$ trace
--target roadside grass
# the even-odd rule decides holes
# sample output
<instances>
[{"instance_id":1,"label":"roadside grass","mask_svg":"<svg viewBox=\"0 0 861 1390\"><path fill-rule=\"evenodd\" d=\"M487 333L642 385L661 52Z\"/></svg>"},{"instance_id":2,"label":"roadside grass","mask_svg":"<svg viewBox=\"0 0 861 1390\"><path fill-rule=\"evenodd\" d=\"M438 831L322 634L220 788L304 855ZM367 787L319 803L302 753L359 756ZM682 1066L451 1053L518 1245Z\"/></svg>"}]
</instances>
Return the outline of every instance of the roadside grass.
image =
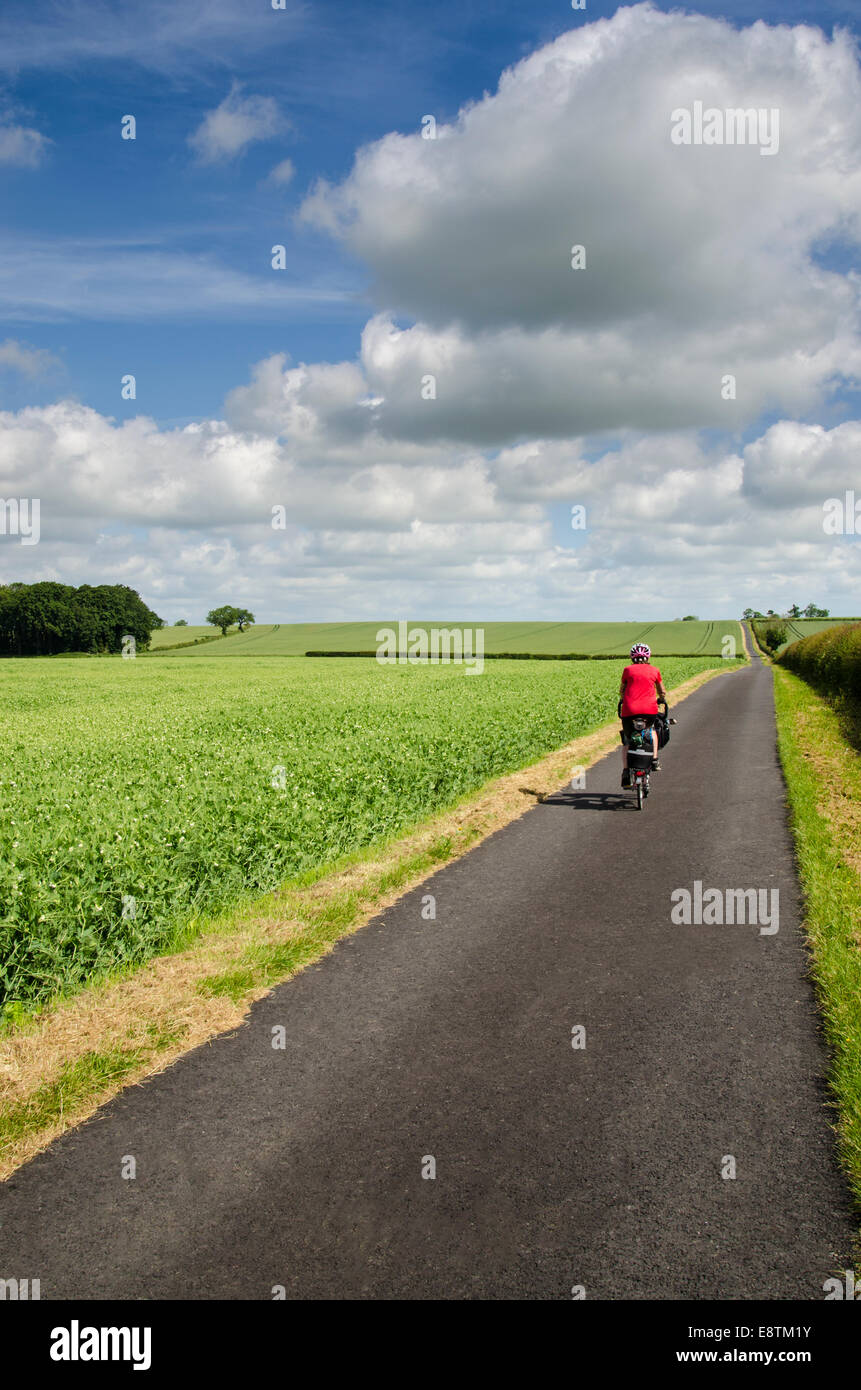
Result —
<instances>
[{"instance_id":1,"label":"roadside grass","mask_svg":"<svg viewBox=\"0 0 861 1390\"><path fill-rule=\"evenodd\" d=\"M811 950L811 972L818 995L825 1038L831 1053L829 1084L834 1100L838 1146L858 1209L861 1214L861 809L861 707L826 701L795 675L776 665L774 671L779 750L785 775L798 863L805 902L805 926Z\"/></svg>"},{"instance_id":2,"label":"roadside grass","mask_svg":"<svg viewBox=\"0 0 861 1390\"><path fill-rule=\"evenodd\" d=\"M211 918L190 921L184 936L173 941L170 950L144 963L105 974L79 990L21 1010L0 1031L0 1182L67 1130L85 1120L126 1085L139 1083L165 1069L186 1052L242 1025L253 1002L330 951L338 940L360 928L435 871L517 817L570 779L572 766L588 767L618 745L618 725L615 721L582 736L527 767L495 779L411 831L361 850L322 870L308 870L274 891ZM738 661L699 673L669 692L674 706L712 678L744 668Z\"/></svg>"},{"instance_id":3,"label":"roadside grass","mask_svg":"<svg viewBox=\"0 0 861 1390\"><path fill-rule=\"evenodd\" d=\"M88 1052L72 1061L63 1064L56 1077L40 1086L27 1098L9 1107L3 1115L0 1135L5 1143L13 1145L31 1133L53 1123L68 1113L74 1114L93 1094L113 1093L130 1077L149 1053L169 1046L179 1038L176 1030L158 1030L152 1027L148 1030L150 1046L125 1047L118 1045L102 1052Z\"/></svg>"}]
</instances>

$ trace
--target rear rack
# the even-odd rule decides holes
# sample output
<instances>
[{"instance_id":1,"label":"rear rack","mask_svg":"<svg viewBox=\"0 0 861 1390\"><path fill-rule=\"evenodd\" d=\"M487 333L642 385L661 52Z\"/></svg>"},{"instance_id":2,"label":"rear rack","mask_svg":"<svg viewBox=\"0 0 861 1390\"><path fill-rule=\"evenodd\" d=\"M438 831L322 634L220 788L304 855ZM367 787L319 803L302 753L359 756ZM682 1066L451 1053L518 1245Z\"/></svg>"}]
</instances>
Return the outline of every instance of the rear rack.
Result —
<instances>
[{"instance_id":1,"label":"rear rack","mask_svg":"<svg viewBox=\"0 0 861 1390\"><path fill-rule=\"evenodd\" d=\"M632 770L650 771L653 763L653 755L650 751L629 748L627 757L628 767Z\"/></svg>"}]
</instances>

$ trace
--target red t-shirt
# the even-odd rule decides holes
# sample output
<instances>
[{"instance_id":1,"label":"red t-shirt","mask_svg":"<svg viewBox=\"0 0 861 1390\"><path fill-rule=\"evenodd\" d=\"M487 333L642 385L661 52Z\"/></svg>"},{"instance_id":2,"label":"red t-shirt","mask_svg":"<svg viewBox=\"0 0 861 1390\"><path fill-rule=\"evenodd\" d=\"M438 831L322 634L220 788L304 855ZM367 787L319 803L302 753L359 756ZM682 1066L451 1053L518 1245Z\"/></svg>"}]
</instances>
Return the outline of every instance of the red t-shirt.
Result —
<instances>
[{"instance_id":1,"label":"red t-shirt","mask_svg":"<svg viewBox=\"0 0 861 1390\"><path fill-rule=\"evenodd\" d=\"M622 716L629 716L645 714L657 714L658 710L656 684L662 682L661 673L656 667L648 663L629 664L624 670L622 676L624 687L621 710Z\"/></svg>"}]
</instances>

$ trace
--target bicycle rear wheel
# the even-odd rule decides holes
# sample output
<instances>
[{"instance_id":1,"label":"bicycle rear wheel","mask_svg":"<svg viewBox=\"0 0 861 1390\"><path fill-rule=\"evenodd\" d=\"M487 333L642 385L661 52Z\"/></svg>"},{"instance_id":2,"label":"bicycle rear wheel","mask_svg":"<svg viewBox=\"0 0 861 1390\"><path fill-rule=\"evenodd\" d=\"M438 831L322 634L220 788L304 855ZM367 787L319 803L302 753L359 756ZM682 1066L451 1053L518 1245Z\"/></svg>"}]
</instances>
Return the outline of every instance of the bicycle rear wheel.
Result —
<instances>
[{"instance_id":1,"label":"bicycle rear wheel","mask_svg":"<svg viewBox=\"0 0 861 1390\"><path fill-rule=\"evenodd\" d=\"M637 798L638 810L642 811L644 802L643 783L641 779L638 779L636 788L637 794Z\"/></svg>"}]
</instances>

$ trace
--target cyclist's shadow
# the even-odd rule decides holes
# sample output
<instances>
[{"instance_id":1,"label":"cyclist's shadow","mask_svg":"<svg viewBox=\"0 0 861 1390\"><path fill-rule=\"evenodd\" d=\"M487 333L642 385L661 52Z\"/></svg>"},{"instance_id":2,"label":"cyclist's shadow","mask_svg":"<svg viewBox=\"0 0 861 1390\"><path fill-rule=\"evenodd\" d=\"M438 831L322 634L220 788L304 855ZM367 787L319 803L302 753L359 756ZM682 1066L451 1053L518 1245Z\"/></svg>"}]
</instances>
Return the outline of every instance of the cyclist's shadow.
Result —
<instances>
[{"instance_id":1,"label":"cyclist's shadow","mask_svg":"<svg viewBox=\"0 0 861 1390\"><path fill-rule=\"evenodd\" d=\"M542 804L573 809L599 811L619 811L628 808L637 810L636 803L630 792L602 793L565 789L544 798Z\"/></svg>"}]
</instances>

